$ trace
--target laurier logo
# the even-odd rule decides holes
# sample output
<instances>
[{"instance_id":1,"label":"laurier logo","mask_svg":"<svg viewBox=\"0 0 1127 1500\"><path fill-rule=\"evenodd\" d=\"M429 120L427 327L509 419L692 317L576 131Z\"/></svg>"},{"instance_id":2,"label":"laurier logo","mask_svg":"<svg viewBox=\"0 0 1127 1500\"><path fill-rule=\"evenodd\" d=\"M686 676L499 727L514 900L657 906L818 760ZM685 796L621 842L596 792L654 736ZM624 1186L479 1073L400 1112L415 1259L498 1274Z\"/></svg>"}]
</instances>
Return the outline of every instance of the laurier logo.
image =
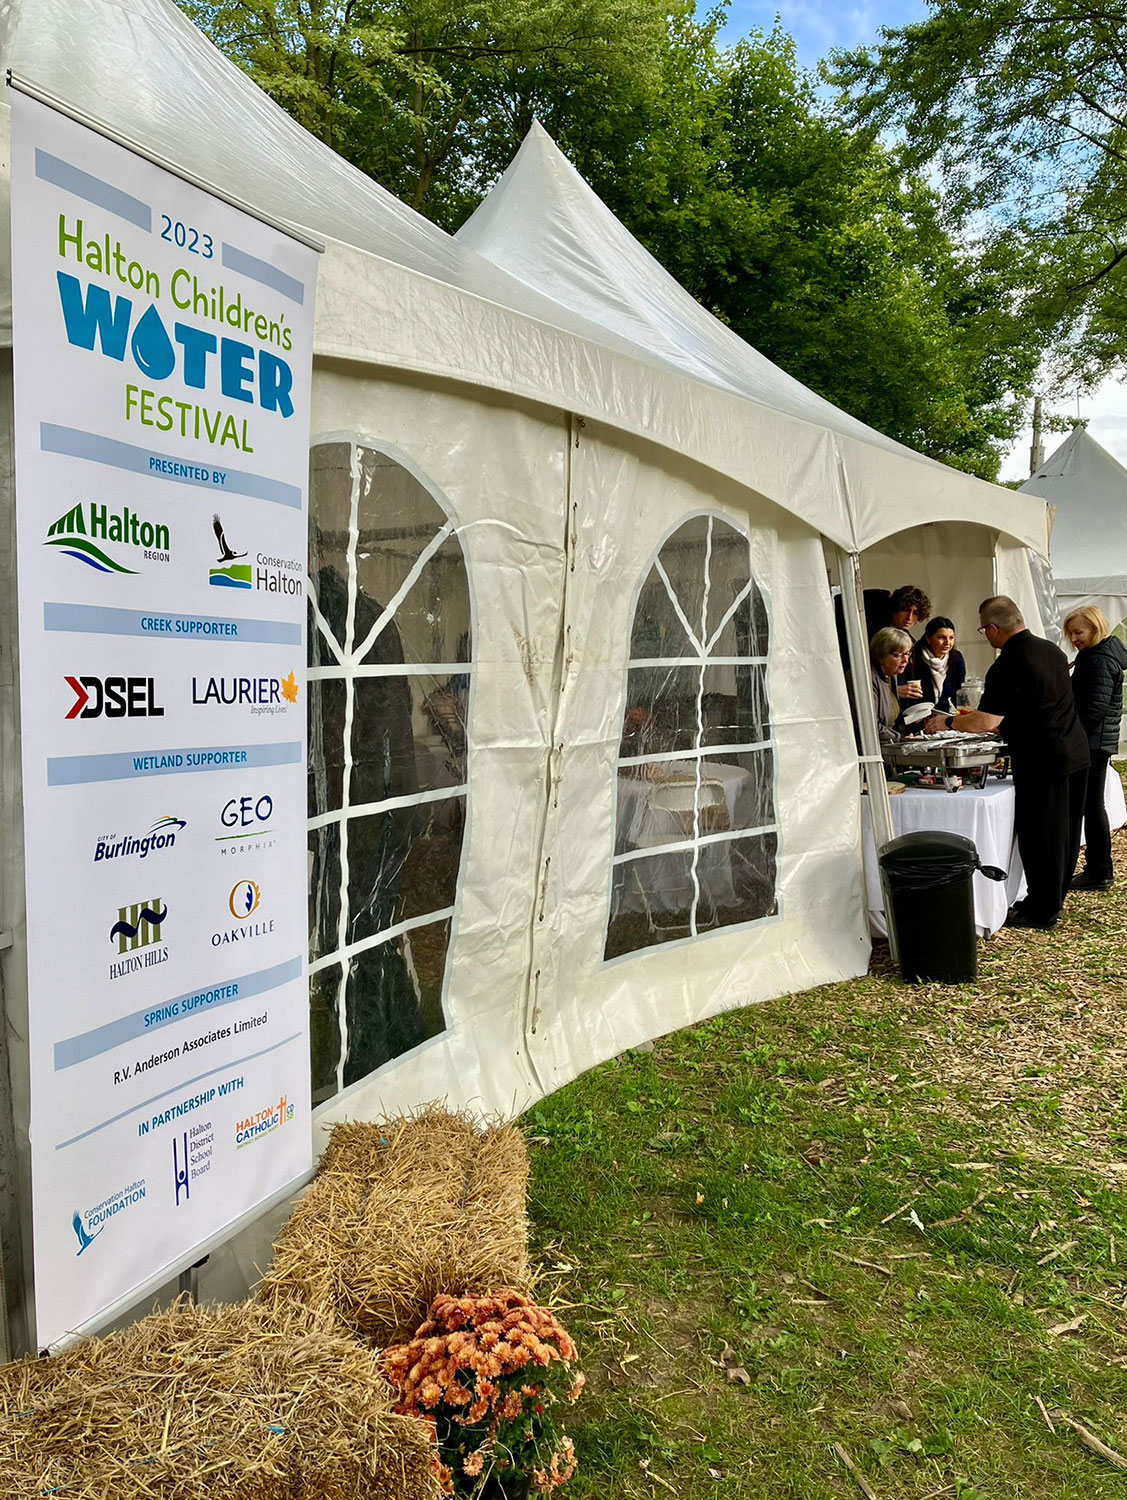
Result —
<instances>
[{"instance_id":1,"label":"laurier logo","mask_svg":"<svg viewBox=\"0 0 1127 1500\"><path fill-rule=\"evenodd\" d=\"M169 526L142 520L126 506L120 512L110 512L108 505L91 503L84 507L80 502L48 527L45 545L56 547L65 555L83 563L98 572L135 575L136 570L125 566L110 555L98 542L109 542L142 549L147 560L168 561L170 552Z\"/></svg>"}]
</instances>

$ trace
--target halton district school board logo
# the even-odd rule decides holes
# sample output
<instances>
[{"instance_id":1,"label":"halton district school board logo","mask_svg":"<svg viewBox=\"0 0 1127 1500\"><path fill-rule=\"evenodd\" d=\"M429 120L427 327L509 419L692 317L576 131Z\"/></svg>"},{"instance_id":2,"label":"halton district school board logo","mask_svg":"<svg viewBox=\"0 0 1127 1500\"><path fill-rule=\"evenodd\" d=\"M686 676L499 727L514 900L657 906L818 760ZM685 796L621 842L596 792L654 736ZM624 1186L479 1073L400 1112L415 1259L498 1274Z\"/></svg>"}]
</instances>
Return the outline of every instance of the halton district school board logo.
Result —
<instances>
[{"instance_id":1,"label":"halton district school board logo","mask_svg":"<svg viewBox=\"0 0 1127 1500\"><path fill-rule=\"evenodd\" d=\"M260 551L256 553L252 564L246 551L235 551L227 542L221 516L214 514L212 525L218 547L218 558L209 570L209 584L218 587L243 589L292 596L302 595L304 588L304 560L267 555Z\"/></svg>"},{"instance_id":2,"label":"halton district school board logo","mask_svg":"<svg viewBox=\"0 0 1127 1500\"><path fill-rule=\"evenodd\" d=\"M109 976L112 980L167 961L168 953L163 944L162 927L168 916L168 908L158 897L118 908L117 921L110 927L109 938L111 942L116 941L119 958L109 965Z\"/></svg>"},{"instance_id":3,"label":"halton district school board logo","mask_svg":"<svg viewBox=\"0 0 1127 1500\"><path fill-rule=\"evenodd\" d=\"M168 526L141 519L126 506L114 513L104 504L89 503L85 508L79 503L48 527L45 544L101 573L135 575L138 570L126 566L111 554L102 543L111 543L127 549L126 557L135 561L137 552L147 561L165 563L170 560L170 535Z\"/></svg>"},{"instance_id":4,"label":"halton district school board logo","mask_svg":"<svg viewBox=\"0 0 1127 1500\"><path fill-rule=\"evenodd\" d=\"M231 888L228 898L228 908L238 925L213 932L211 939L212 946L218 947L251 940L272 934L275 926L273 919L250 920L259 909L262 898L259 885L252 880L242 880Z\"/></svg>"},{"instance_id":5,"label":"halton district school board logo","mask_svg":"<svg viewBox=\"0 0 1127 1500\"><path fill-rule=\"evenodd\" d=\"M292 669L287 677L281 678L265 676L245 677L212 676L205 678L192 676L191 702L195 706L231 707L248 707L252 714L272 714L283 713L298 703L300 685Z\"/></svg>"},{"instance_id":6,"label":"halton district school board logo","mask_svg":"<svg viewBox=\"0 0 1127 1500\"><path fill-rule=\"evenodd\" d=\"M64 679L74 695L74 699L64 719L164 717L164 708L156 703L154 679L150 677L103 677L86 676L78 677L67 675Z\"/></svg>"},{"instance_id":7,"label":"halton district school board logo","mask_svg":"<svg viewBox=\"0 0 1127 1500\"><path fill-rule=\"evenodd\" d=\"M93 862L109 861L122 857L136 855L143 860L152 852L175 846L177 833L186 827L186 820L170 815L164 815L153 823L145 834L140 836L126 835L119 838L117 834L101 836L97 839Z\"/></svg>"}]
</instances>

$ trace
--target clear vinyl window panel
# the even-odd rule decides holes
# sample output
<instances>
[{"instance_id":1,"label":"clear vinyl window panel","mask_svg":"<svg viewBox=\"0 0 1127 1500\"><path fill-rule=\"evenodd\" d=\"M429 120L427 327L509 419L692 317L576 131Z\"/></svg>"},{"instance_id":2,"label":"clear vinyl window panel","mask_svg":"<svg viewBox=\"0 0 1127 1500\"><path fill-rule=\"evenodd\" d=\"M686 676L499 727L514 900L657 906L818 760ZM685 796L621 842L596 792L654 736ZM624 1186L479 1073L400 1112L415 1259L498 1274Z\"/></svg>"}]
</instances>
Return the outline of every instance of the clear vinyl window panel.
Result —
<instances>
[{"instance_id":1,"label":"clear vinyl window panel","mask_svg":"<svg viewBox=\"0 0 1127 1500\"><path fill-rule=\"evenodd\" d=\"M720 517L705 515L687 521L662 545L639 589L631 632L624 715L617 768L615 833L610 908L604 955L607 960L665 942L702 936L716 929L760 920L777 912L775 766L768 686L769 629L765 601L752 575L749 538Z\"/></svg>"},{"instance_id":2,"label":"clear vinyl window panel","mask_svg":"<svg viewBox=\"0 0 1127 1500\"><path fill-rule=\"evenodd\" d=\"M473 670L470 589L464 556L453 522L432 492L394 457L358 442L332 442L315 446L311 452L309 595L309 763L308 767L310 990L314 1103L322 1102L445 1029L443 995L466 819L468 701Z\"/></svg>"}]
</instances>

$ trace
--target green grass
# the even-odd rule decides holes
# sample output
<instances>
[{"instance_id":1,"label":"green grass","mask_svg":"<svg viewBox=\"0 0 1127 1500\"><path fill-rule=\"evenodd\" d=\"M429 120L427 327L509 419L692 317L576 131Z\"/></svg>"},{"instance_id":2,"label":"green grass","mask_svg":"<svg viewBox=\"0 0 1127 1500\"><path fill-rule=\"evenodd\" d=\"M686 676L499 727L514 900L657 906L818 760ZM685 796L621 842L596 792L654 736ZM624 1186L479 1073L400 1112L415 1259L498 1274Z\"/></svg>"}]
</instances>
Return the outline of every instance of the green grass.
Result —
<instances>
[{"instance_id":1,"label":"green grass","mask_svg":"<svg viewBox=\"0 0 1127 1500\"><path fill-rule=\"evenodd\" d=\"M878 1499L1089 1500L1127 1495L1127 1473L1093 1453L1056 1414L1064 1411L1127 1457L1127 893L1074 898L1057 933L1004 932L982 949L978 986L905 988L879 958L870 976L722 1016L602 1066L533 1109L524 1119L533 1159L532 1216L546 1283L579 1343L589 1388L571 1416L582 1467L566 1492L575 1500L652 1496L841 1500L863 1493L833 1449L842 1445ZM1034 1398L1055 1415L1052 1433Z\"/></svg>"}]
</instances>

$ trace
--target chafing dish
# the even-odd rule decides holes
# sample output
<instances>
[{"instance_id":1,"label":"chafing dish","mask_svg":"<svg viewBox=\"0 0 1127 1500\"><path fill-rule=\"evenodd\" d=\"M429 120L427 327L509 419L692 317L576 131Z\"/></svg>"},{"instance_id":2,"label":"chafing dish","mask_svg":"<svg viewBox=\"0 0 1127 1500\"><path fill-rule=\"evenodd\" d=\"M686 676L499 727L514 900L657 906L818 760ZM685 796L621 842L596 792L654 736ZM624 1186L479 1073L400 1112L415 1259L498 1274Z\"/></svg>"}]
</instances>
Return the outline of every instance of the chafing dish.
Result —
<instances>
[{"instance_id":1,"label":"chafing dish","mask_svg":"<svg viewBox=\"0 0 1127 1500\"><path fill-rule=\"evenodd\" d=\"M941 734L912 736L882 747L882 754L885 764L897 770L914 770L931 773L940 777L947 791L955 793L964 783L984 787L992 764L1005 754L1005 745L996 736L949 731Z\"/></svg>"}]
</instances>

